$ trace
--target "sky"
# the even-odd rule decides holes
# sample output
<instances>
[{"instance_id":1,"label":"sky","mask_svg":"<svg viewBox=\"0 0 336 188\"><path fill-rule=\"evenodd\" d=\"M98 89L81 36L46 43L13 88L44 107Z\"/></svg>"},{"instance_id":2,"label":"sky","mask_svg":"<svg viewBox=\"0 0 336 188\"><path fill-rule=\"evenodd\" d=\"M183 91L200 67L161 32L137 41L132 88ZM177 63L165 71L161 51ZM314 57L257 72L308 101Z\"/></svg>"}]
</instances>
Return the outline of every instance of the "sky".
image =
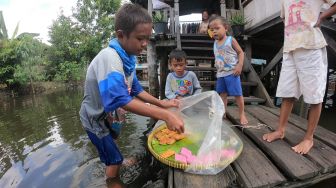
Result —
<instances>
[{"instance_id":1,"label":"sky","mask_svg":"<svg viewBox=\"0 0 336 188\"><path fill-rule=\"evenodd\" d=\"M19 23L19 29L18 34L25 32L34 33L38 33L40 34L39 38L45 43L48 43L49 35L48 37L48 32L53 20L56 20L62 9L66 16L70 16L72 13L72 7L75 7L77 0L0 0L0 9L3 13L8 35L11 38L13 34L17 23ZM194 14L191 16L185 16L181 17L181 21L188 20L201 20L201 14ZM128 0L123 0L122 3L128 2Z\"/></svg>"},{"instance_id":2,"label":"sky","mask_svg":"<svg viewBox=\"0 0 336 188\"><path fill-rule=\"evenodd\" d=\"M0 0L0 9L3 13L4 18L9 38L10 36L11 38L18 22L19 24L19 29L18 34L25 32L40 33L39 37L43 42L48 43L48 29L51 25L53 20L56 20L62 9L65 15L67 16L71 15L71 8L76 6L76 0Z\"/></svg>"}]
</instances>

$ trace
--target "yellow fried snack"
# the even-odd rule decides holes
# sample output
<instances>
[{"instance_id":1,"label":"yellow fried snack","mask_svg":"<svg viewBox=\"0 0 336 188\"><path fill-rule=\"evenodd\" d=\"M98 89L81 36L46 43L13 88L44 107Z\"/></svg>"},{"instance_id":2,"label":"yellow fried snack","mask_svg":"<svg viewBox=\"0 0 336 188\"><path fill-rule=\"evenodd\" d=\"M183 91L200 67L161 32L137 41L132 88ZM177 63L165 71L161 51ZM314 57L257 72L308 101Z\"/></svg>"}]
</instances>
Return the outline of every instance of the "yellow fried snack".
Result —
<instances>
[{"instance_id":1,"label":"yellow fried snack","mask_svg":"<svg viewBox=\"0 0 336 188\"><path fill-rule=\"evenodd\" d=\"M159 138L163 136L165 134L161 132L159 132L154 135L155 137L155 138L159 139L157 138Z\"/></svg>"},{"instance_id":2,"label":"yellow fried snack","mask_svg":"<svg viewBox=\"0 0 336 188\"><path fill-rule=\"evenodd\" d=\"M169 150L166 151L161 154L160 156L164 158L167 158L175 154L175 151L169 149Z\"/></svg>"},{"instance_id":3,"label":"yellow fried snack","mask_svg":"<svg viewBox=\"0 0 336 188\"><path fill-rule=\"evenodd\" d=\"M175 134L173 138L178 141L179 140L183 139L187 136L184 134Z\"/></svg>"},{"instance_id":4,"label":"yellow fried snack","mask_svg":"<svg viewBox=\"0 0 336 188\"><path fill-rule=\"evenodd\" d=\"M162 129L161 132L164 133L169 133L171 131L169 129L165 128L166 129Z\"/></svg>"},{"instance_id":5,"label":"yellow fried snack","mask_svg":"<svg viewBox=\"0 0 336 188\"><path fill-rule=\"evenodd\" d=\"M164 145L169 144L169 145L173 144L177 141L185 138L187 136L184 134L180 134L175 131L172 131L166 128L164 129L163 129L154 135L157 140L158 140L161 145Z\"/></svg>"},{"instance_id":6,"label":"yellow fried snack","mask_svg":"<svg viewBox=\"0 0 336 188\"><path fill-rule=\"evenodd\" d=\"M166 141L166 143L170 145L176 142L177 141L173 138L168 138Z\"/></svg>"},{"instance_id":7,"label":"yellow fried snack","mask_svg":"<svg viewBox=\"0 0 336 188\"><path fill-rule=\"evenodd\" d=\"M159 144L164 145L165 145L167 144L167 140L165 139L162 140L161 141L160 139Z\"/></svg>"}]
</instances>

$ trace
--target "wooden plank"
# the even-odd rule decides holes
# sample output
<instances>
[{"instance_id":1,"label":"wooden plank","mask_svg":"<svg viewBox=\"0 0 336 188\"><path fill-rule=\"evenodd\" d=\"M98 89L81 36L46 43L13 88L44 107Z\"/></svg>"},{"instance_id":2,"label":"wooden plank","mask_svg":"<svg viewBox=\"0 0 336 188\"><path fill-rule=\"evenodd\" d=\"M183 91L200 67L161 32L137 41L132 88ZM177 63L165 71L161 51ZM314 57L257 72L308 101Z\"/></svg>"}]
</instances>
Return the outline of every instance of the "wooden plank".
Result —
<instances>
[{"instance_id":1,"label":"wooden plank","mask_svg":"<svg viewBox=\"0 0 336 188\"><path fill-rule=\"evenodd\" d=\"M247 104L260 104L258 103L262 104L265 103L265 100L263 99L251 96L252 97L244 97L244 103ZM235 98L231 96L228 97L228 102L229 104L234 103L235 103Z\"/></svg>"},{"instance_id":2,"label":"wooden plank","mask_svg":"<svg viewBox=\"0 0 336 188\"><path fill-rule=\"evenodd\" d=\"M336 55L336 43L334 39L330 36L328 35L330 34L324 33L324 36L328 44L328 48L330 48L334 55L335 53Z\"/></svg>"},{"instance_id":3,"label":"wooden plank","mask_svg":"<svg viewBox=\"0 0 336 188\"><path fill-rule=\"evenodd\" d=\"M175 30L177 45L177 49L181 49L181 35L180 28L179 13L179 0L174 0L174 12L175 20L174 18L175 24Z\"/></svg>"},{"instance_id":4,"label":"wooden plank","mask_svg":"<svg viewBox=\"0 0 336 188\"><path fill-rule=\"evenodd\" d=\"M226 18L226 7L225 0L220 0L220 12L221 10L220 14L222 17Z\"/></svg>"},{"instance_id":5,"label":"wooden plank","mask_svg":"<svg viewBox=\"0 0 336 188\"><path fill-rule=\"evenodd\" d=\"M330 147L318 140L314 139L314 145L310 151L305 156L310 159L316 163L321 167L321 171L324 173L332 171L336 168L336 151ZM254 106L247 106L246 110L251 114L256 117L261 118L258 120L268 125L273 129L277 129L278 124L279 120L279 116L275 115L272 113L260 107ZM293 146L299 143L305 135L305 131L289 123L287 126L285 139L289 144Z\"/></svg>"},{"instance_id":6,"label":"wooden plank","mask_svg":"<svg viewBox=\"0 0 336 188\"><path fill-rule=\"evenodd\" d=\"M283 22L281 18L280 17L280 11L270 16L259 23L248 29L247 28L246 34L252 36L258 34L258 33L270 28L274 26Z\"/></svg>"},{"instance_id":7,"label":"wooden plank","mask_svg":"<svg viewBox=\"0 0 336 188\"><path fill-rule=\"evenodd\" d=\"M169 27L170 31L171 34L175 34L174 30L175 31L174 25L175 27L174 20L174 9L171 7L169 7L169 11L170 25Z\"/></svg>"},{"instance_id":8,"label":"wooden plank","mask_svg":"<svg viewBox=\"0 0 336 188\"><path fill-rule=\"evenodd\" d=\"M241 85L244 86L257 86L259 85L255 82L241 82ZM215 85L216 83L216 81L199 81L202 86L202 84L207 85Z\"/></svg>"},{"instance_id":9,"label":"wooden plank","mask_svg":"<svg viewBox=\"0 0 336 188\"><path fill-rule=\"evenodd\" d=\"M242 2L242 6L244 7L248 5L249 3L253 1L254 0L244 0L246 1Z\"/></svg>"},{"instance_id":10,"label":"wooden plank","mask_svg":"<svg viewBox=\"0 0 336 188\"><path fill-rule=\"evenodd\" d=\"M327 173L329 174L324 174L315 178L304 181L296 182L292 182L288 184L286 184L286 188L294 188L311 187L327 187L332 188L330 187L335 187L336 183L336 173ZM331 180L332 182L328 181L330 182L328 184L322 183L322 185L318 186L314 184L321 182L326 180Z\"/></svg>"},{"instance_id":11,"label":"wooden plank","mask_svg":"<svg viewBox=\"0 0 336 188\"><path fill-rule=\"evenodd\" d=\"M279 62L282 58L283 52L283 47L282 47L271 61L265 68L261 74L260 77L260 79L262 79L273 69L275 65L279 63Z\"/></svg>"},{"instance_id":12,"label":"wooden plank","mask_svg":"<svg viewBox=\"0 0 336 188\"><path fill-rule=\"evenodd\" d=\"M238 176L237 177L238 183L243 187L251 187L255 188L262 187L272 187L286 182L286 179L281 173L263 153L245 136L242 132L235 128L233 128L234 132L239 136L243 143L243 150L241 154L232 164ZM225 121L229 126L233 123L229 123Z\"/></svg>"},{"instance_id":13,"label":"wooden plank","mask_svg":"<svg viewBox=\"0 0 336 188\"><path fill-rule=\"evenodd\" d=\"M335 28L336 24L331 22L332 21L324 21L323 23L322 21L321 28L323 29L327 29L331 31L336 32L336 26Z\"/></svg>"},{"instance_id":14,"label":"wooden plank","mask_svg":"<svg viewBox=\"0 0 336 188\"><path fill-rule=\"evenodd\" d=\"M212 40L199 40L193 39L195 40L191 39L181 39L181 42L184 43L199 43L212 44L213 46L214 41Z\"/></svg>"},{"instance_id":15,"label":"wooden plank","mask_svg":"<svg viewBox=\"0 0 336 188\"><path fill-rule=\"evenodd\" d=\"M216 59L212 56L213 57L201 56L187 56L187 59L202 60L213 60Z\"/></svg>"},{"instance_id":16,"label":"wooden plank","mask_svg":"<svg viewBox=\"0 0 336 188\"><path fill-rule=\"evenodd\" d=\"M273 102L264 86L255 70L251 64L249 64L249 67L250 71L247 77L247 80L253 82L257 82L258 84L258 86L252 91L252 95L256 96L256 97L265 99L266 101L266 105L270 107L274 107L274 106Z\"/></svg>"},{"instance_id":17,"label":"wooden plank","mask_svg":"<svg viewBox=\"0 0 336 188\"><path fill-rule=\"evenodd\" d=\"M175 47L177 44L176 40L156 40L155 42L155 46L158 47Z\"/></svg>"},{"instance_id":18,"label":"wooden plank","mask_svg":"<svg viewBox=\"0 0 336 188\"><path fill-rule=\"evenodd\" d=\"M200 175L196 174L186 173L183 171L178 169L174 169L174 183L173 187L176 188L193 188L197 187L218 188L231 187L234 182L236 177L233 170L231 166L229 166L226 168L221 172L215 175Z\"/></svg>"},{"instance_id":19,"label":"wooden plank","mask_svg":"<svg viewBox=\"0 0 336 188\"><path fill-rule=\"evenodd\" d=\"M147 54L148 70L149 88L149 93L153 96L158 98L159 96L159 85L157 69L156 58L156 48L154 47L154 43L151 41L150 41L147 46Z\"/></svg>"},{"instance_id":20,"label":"wooden plank","mask_svg":"<svg viewBox=\"0 0 336 188\"><path fill-rule=\"evenodd\" d=\"M182 50L194 50L209 51L213 51L213 48L211 47L182 47Z\"/></svg>"},{"instance_id":21,"label":"wooden plank","mask_svg":"<svg viewBox=\"0 0 336 188\"><path fill-rule=\"evenodd\" d=\"M174 182L174 169L171 167L169 167L168 178L168 188L173 188Z\"/></svg>"},{"instance_id":22,"label":"wooden plank","mask_svg":"<svg viewBox=\"0 0 336 188\"><path fill-rule=\"evenodd\" d=\"M303 156L296 153L292 150L290 145L283 140L280 140L270 143L263 141L262 136L266 133L270 132L268 128L264 127L259 128L261 129L247 128L243 130L261 149L265 153L269 156L277 167L282 170L282 173L290 178L295 180L297 179L302 180L310 178L316 176L319 172L319 168L313 163ZM227 117L235 123L239 125L239 119L238 108L229 106L227 110L228 110ZM250 125L257 125L260 121L252 116L251 114L246 112L246 115ZM276 122L274 121L269 124L275 124ZM253 110L258 110L257 108Z\"/></svg>"},{"instance_id":23,"label":"wooden plank","mask_svg":"<svg viewBox=\"0 0 336 188\"><path fill-rule=\"evenodd\" d=\"M323 142L329 146L335 149L336 149L336 133L334 133L320 126L317 126L314 133L314 137ZM303 130L306 130L308 121L305 119L293 114L292 113L289 117L288 121L294 125L298 127ZM278 108L268 108L270 107L261 106L261 107L270 112L274 114L279 116L280 114L280 109Z\"/></svg>"},{"instance_id":24,"label":"wooden plank","mask_svg":"<svg viewBox=\"0 0 336 188\"><path fill-rule=\"evenodd\" d=\"M192 66L187 66L186 69L192 71L216 71L216 68L212 67L206 67Z\"/></svg>"}]
</instances>

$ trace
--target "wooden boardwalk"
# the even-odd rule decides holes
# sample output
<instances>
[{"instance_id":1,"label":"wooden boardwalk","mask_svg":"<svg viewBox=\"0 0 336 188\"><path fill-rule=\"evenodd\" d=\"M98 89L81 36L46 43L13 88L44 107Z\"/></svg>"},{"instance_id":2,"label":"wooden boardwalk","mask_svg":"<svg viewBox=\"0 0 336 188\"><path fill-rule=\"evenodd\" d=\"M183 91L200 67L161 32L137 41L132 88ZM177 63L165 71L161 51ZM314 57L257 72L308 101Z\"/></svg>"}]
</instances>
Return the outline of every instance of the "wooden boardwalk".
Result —
<instances>
[{"instance_id":1,"label":"wooden boardwalk","mask_svg":"<svg viewBox=\"0 0 336 188\"><path fill-rule=\"evenodd\" d=\"M259 129L255 128L248 128L242 129L235 127L233 129L239 136L244 144L244 148L239 158L219 174L211 176L198 175L186 173L178 169L170 168L169 172L168 183L168 188L179 188L212 187L216 188L231 187L297 187L308 186L330 178L336 179L336 134L323 128L318 126L315 132L314 145L310 152L306 155L301 155L294 152L291 147L298 143L304 136L307 124L307 120L301 118L295 115L290 116L285 138L271 143L268 143L262 140L262 135L276 129L279 119L279 109L266 107L261 105L246 105L246 113L250 126L256 126L262 124L266 125ZM228 111L228 117L231 121L226 121L227 124L234 125L239 123L238 108L233 106L229 106Z\"/></svg>"}]
</instances>

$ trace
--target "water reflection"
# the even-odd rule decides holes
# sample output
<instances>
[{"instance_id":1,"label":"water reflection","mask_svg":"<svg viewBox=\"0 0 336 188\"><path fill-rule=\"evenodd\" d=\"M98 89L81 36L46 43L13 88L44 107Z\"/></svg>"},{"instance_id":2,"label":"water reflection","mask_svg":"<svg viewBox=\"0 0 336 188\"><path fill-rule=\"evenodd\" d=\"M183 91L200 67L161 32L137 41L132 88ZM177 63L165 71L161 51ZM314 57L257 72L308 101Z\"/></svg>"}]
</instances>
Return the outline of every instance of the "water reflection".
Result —
<instances>
[{"instance_id":1,"label":"water reflection","mask_svg":"<svg viewBox=\"0 0 336 188\"><path fill-rule=\"evenodd\" d=\"M74 91L70 92L59 92L52 94L41 96L18 98L0 102L0 187L91 187L103 187L105 182L104 179L104 169L102 165L99 161L97 152L89 140L80 123L78 112L82 97L82 91ZM147 130L148 118L138 116L128 113L127 118L128 123L123 129L118 143L123 154L126 157L140 153L144 153L144 147L143 132Z\"/></svg>"}]
</instances>

